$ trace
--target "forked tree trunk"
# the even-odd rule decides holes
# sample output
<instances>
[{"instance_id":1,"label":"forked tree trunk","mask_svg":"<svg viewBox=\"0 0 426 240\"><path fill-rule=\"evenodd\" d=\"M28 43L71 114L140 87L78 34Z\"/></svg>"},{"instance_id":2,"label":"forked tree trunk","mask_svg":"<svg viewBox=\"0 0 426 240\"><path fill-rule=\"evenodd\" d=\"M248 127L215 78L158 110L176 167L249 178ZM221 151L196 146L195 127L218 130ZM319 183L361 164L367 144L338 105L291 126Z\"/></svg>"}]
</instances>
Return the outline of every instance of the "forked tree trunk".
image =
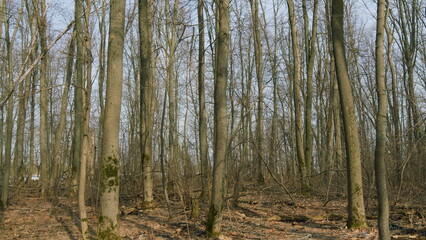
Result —
<instances>
[{"instance_id":1,"label":"forked tree trunk","mask_svg":"<svg viewBox=\"0 0 426 240\"><path fill-rule=\"evenodd\" d=\"M312 115L312 109L313 87L313 74L316 54L317 34L318 4L318 0L314 0L313 13L313 17L311 29L309 29L309 18L306 4L306 0L303 0L302 2L304 25L305 48L306 62L306 82L305 115L305 142L304 151L307 175L310 175L313 168L313 163L312 154L313 150Z\"/></svg>"},{"instance_id":2,"label":"forked tree trunk","mask_svg":"<svg viewBox=\"0 0 426 240\"><path fill-rule=\"evenodd\" d=\"M119 208L119 129L121 106L122 87L123 75L123 54L124 38L125 0L111 0L110 5L110 20L107 69L107 78L105 110L103 130L101 175L100 182L100 211L99 222L98 239L120 239L118 228L120 215Z\"/></svg>"},{"instance_id":3,"label":"forked tree trunk","mask_svg":"<svg viewBox=\"0 0 426 240\"><path fill-rule=\"evenodd\" d=\"M338 82L345 137L347 164L348 186L348 219L347 226L350 228L358 228L367 227L363 195L363 189L361 169L360 146L354 104L350 80L348 75L346 58L345 53L344 36L343 15L344 5L343 0L332 0L332 14L331 21L333 45L333 49L335 61L336 73Z\"/></svg>"}]
</instances>

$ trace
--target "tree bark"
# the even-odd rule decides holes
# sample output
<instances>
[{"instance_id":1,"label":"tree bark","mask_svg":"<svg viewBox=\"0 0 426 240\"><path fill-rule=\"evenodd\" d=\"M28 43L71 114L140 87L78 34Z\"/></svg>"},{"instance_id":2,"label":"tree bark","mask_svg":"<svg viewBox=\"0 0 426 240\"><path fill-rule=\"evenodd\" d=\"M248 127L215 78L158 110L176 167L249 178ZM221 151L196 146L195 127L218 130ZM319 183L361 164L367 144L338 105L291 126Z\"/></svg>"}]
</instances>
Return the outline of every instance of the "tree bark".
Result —
<instances>
[{"instance_id":1,"label":"tree bark","mask_svg":"<svg viewBox=\"0 0 426 240\"><path fill-rule=\"evenodd\" d=\"M363 195L360 152L358 131L350 79L348 75L344 41L343 14L344 5L343 0L332 0L332 15L331 20L333 48L338 85L340 97L345 137L347 164L348 186L348 217L347 226L350 228L360 228L367 227Z\"/></svg>"},{"instance_id":2,"label":"tree bark","mask_svg":"<svg viewBox=\"0 0 426 240\"><path fill-rule=\"evenodd\" d=\"M313 81L313 74L316 54L317 34L318 4L318 0L314 1L313 13L313 17L311 29L309 29L309 20L306 3L306 0L303 0L302 2L304 25L305 48L306 62L306 88L305 111L305 131L304 135L305 139L305 146L304 151L306 167L307 175L311 175L310 174L313 168L313 163L312 154L313 150L312 115Z\"/></svg>"},{"instance_id":3,"label":"tree bark","mask_svg":"<svg viewBox=\"0 0 426 240\"><path fill-rule=\"evenodd\" d=\"M262 160L264 157L264 151L263 140L264 136L263 129L264 128L263 119L263 62L262 45L260 37L259 6L258 0L250 0L251 9L252 27L253 34L254 38L254 49L256 70L256 74L258 90L257 117L256 133L257 151L256 150L257 180L258 184L264 184L264 180L265 181L262 169Z\"/></svg>"},{"instance_id":4,"label":"tree bark","mask_svg":"<svg viewBox=\"0 0 426 240\"><path fill-rule=\"evenodd\" d=\"M76 43L76 74L74 86L74 137L73 141L74 145L72 171L72 180L71 195L77 194L78 190L78 184L80 165L82 150L83 132L82 134L83 126L83 101L84 81L84 77L83 73L84 69L84 41L83 24L82 20L83 16L83 0L75 0L75 21Z\"/></svg>"},{"instance_id":5,"label":"tree bark","mask_svg":"<svg viewBox=\"0 0 426 240\"><path fill-rule=\"evenodd\" d=\"M14 98L12 93L7 101L6 110L6 126L4 158L4 163L3 182L2 187L0 207L0 211L6 209L7 205L9 186L9 182L11 169L12 153L11 155L12 148L13 126L14 126L13 119L13 106ZM8 18L5 22L5 36L7 56L6 64L7 66L7 92L12 91L13 87L13 76L12 53L12 45L9 33L10 20Z\"/></svg>"},{"instance_id":6,"label":"tree bark","mask_svg":"<svg viewBox=\"0 0 426 240\"><path fill-rule=\"evenodd\" d=\"M376 137L375 160L375 166L376 186L377 190L379 211L378 218L379 238L383 240L390 239L389 220L389 208L386 173L386 165L385 161L386 153L386 139L387 117L388 113L387 108L387 99L385 75L384 43L384 37L385 33L384 29L386 18L385 12L386 4L386 0L379 0L377 4L376 48L376 80L378 100L378 109L376 119Z\"/></svg>"},{"instance_id":7,"label":"tree bark","mask_svg":"<svg viewBox=\"0 0 426 240\"><path fill-rule=\"evenodd\" d=\"M140 48L140 88L141 86L140 99L141 109L140 113L141 137L140 135L141 143L142 174L143 190L143 207L146 208L154 207L152 168L152 141L153 135L154 109L155 86L153 57L153 32L152 28L153 16L152 10L153 6L153 0L139 0L139 26Z\"/></svg>"},{"instance_id":8,"label":"tree bark","mask_svg":"<svg viewBox=\"0 0 426 240\"><path fill-rule=\"evenodd\" d=\"M222 229L222 213L224 206L226 192L225 191L225 165L227 138L227 116L226 91L228 72L228 60L229 38L230 29L229 28L229 17L230 11L229 0L220 0L216 2L216 7L218 11L218 17L217 21L218 25L217 40L217 53L215 66L214 101L214 120L215 124L214 139L214 158L213 179L211 200L206 229L208 236L216 238L220 236Z\"/></svg>"},{"instance_id":9,"label":"tree bark","mask_svg":"<svg viewBox=\"0 0 426 240\"><path fill-rule=\"evenodd\" d=\"M79 192L78 197L78 201L80 213L81 230L82 234L84 240L88 239L88 221L86 207L85 203L86 191L86 182L87 170L88 164L90 160L90 132L89 128L90 118L91 94L92 84L91 80L92 66L91 39L89 27L89 16L91 9L91 0L86 0L85 8L84 13L84 48L83 57L86 76L82 86L84 87L83 95L82 124L82 143L80 165L79 184L78 190Z\"/></svg>"},{"instance_id":10,"label":"tree bark","mask_svg":"<svg viewBox=\"0 0 426 240\"><path fill-rule=\"evenodd\" d=\"M40 143L40 156L41 168L40 172L41 190L41 194L45 195L47 189L48 181L48 173L49 151L48 147L49 143L48 125L48 100L47 77L47 69L48 61L47 56L48 55L44 54L41 59L40 68L40 125L39 129ZM46 10L46 5L45 0L41 0L40 2L35 3L37 15L37 23L39 32L40 40L40 48L43 53L47 50L47 38L46 33L47 29Z\"/></svg>"},{"instance_id":11,"label":"tree bark","mask_svg":"<svg viewBox=\"0 0 426 240\"><path fill-rule=\"evenodd\" d=\"M110 3L110 19L108 47L107 74L106 96L104 122L103 128L102 155L102 161L100 185L100 192L101 196L100 201L100 209L98 239L120 239L118 231L118 227L120 215L119 208L119 129L121 106L122 87L123 75L123 54L124 38L125 0L112 0Z\"/></svg>"},{"instance_id":12,"label":"tree bark","mask_svg":"<svg viewBox=\"0 0 426 240\"><path fill-rule=\"evenodd\" d=\"M197 10L198 16L198 29L199 33L198 52L198 89L199 111L199 133L200 155L201 170L202 188L201 197L202 201L207 201L209 196L209 172L208 153L207 130L207 117L205 99L205 82L204 78L205 68L204 64L205 64L204 54L205 50L204 43L205 45L204 28L204 0L198 0Z\"/></svg>"}]
</instances>

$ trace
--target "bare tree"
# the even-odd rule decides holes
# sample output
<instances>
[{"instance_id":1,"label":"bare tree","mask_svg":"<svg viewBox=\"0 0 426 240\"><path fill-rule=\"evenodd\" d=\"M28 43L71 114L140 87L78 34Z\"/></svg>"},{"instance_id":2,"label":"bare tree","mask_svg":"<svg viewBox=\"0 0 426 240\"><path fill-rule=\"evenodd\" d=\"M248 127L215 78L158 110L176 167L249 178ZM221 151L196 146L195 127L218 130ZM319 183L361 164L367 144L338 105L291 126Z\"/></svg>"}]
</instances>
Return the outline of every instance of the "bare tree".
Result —
<instances>
[{"instance_id":1,"label":"bare tree","mask_svg":"<svg viewBox=\"0 0 426 240\"><path fill-rule=\"evenodd\" d=\"M229 0L220 0L216 2L216 7L218 14L217 24L218 24L216 57L215 68L214 101L214 120L215 124L214 139L214 164L213 171L212 194L206 229L208 237L219 237L222 231L222 213L224 206L226 192L225 191L225 164L227 140L227 116L226 91L228 71L229 28L229 17L230 11Z\"/></svg>"},{"instance_id":2,"label":"bare tree","mask_svg":"<svg viewBox=\"0 0 426 240\"><path fill-rule=\"evenodd\" d=\"M388 116L387 107L387 96L386 92L385 69L384 46L384 41L386 16L385 12L386 4L386 0L379 0L377 4L377 15L376 38L376 80L378 100L378 109L376 119L376 138L375 161L375 167L376 185L378 197L379 214L378 219L379 236L381 240L390 239L389 222L389 207L387 187L385 156L386 154L386 142L387 114Z\"/></svg>"},{"instance_id":3,"label":"bare tree","mask_svg":"<svg viewBox=\"0 0 426 240\"><path fill-rule=\"evenodd\" d=\"M363 196L363 187L362 180L360 150L359 144L358 128L356 120L351 84L348 73L345 52L343 19L344 5L343 0L333 0L332 3L331 25L332 31L333 49L341 106L345 137L347 164L348 186L348 220L347 224L349 228L361 228L367 226Z\"/></svg>"},{"instance_id":4,"label":"bare tree","mask_svg":"<svg viewBox=\"0 0 426 240\"><path fill-rule=\"evenodd\" d=\"M199 142L200 146L199 148L200 152L201 174L202 182L201 189L202 187L201 198L203 201L207 201L209 194L209 172L208 153L207 130L207 117L205 99L205 82L204 78L205 70L205 60L204 58L205 54L205 50L204 43L205 45L204 16L204 0L198 0L197 10L198 16L199 45L198 54L198 89L199 111Z\"/></svg>"},{"instance_id":5,"label":"bare tree","mask_svg":"<svg viewBox=\"0 0 426 240\"><path fill-rule=\"evenodd\" d=\"M153 34L152 29L153 15L152 11L153 5L153 0L139 0L139 25L140 47L140 82L141 92L140 96L141 114L140 118L141 124L141 140L143 187L143 206L149 208L154 206L152 170L152 160L153 156L152 145L153 132L155 87L153 55Z\"/></svg>"},{"instance_id":6,"label":"bare tree","mask_svg":"<svg viewBox=\"0 0 426 240\"><path fill-rule=\"evenodd\" d=\"M110 3L110 17L109 38L107 68L107 78L105 110L103 130L101 177L100 188L101 194L98 239L120 239L118 231L119 217L120 219L119 204L119 128L121 105L123 70L124 23L125 17L125 0L112 0Z\"/></svg>"}]
</instances>

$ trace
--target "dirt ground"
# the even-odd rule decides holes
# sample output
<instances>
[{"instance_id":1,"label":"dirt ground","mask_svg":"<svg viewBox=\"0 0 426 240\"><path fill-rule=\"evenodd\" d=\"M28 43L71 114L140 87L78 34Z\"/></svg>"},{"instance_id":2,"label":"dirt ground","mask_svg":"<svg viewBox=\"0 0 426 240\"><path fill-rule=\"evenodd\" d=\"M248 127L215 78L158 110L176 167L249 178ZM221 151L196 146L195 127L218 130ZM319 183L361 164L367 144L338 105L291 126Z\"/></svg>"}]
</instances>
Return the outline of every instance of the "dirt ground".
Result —
<instances>
[{"instance_id":1,"label":"dirt ground","mask_svg":"<svg viewBox=\"0 0 426 240\"><path fill-rule=\"evenodd\" d=\"M329 201L325 205L323 200L316 197L293 196L298 205L295 205L281 194L270 189L266 191L253 189L244 191L241 196L239 207L234 208L226 207L224 211L223 236L219 239L378 239L376 219L369 217L368 222L370 228L361 230L351 230L346 228L346 204L343 198ZM61 197L55 202L29 194L12 195L7 211L3 213L3 220L0 224L0 239L8 240L17 239L53 239L57 240L68 239L75 240L80 239L78 211L77 202ZM120 224L120 234L123 239L205 239L204 227L208 206L201 204L201 215L199 219L190 219L190 209L183 210L181 202L176 200L173 204L173 217L169 218L165 206L159 204L157 208L150 210L144 210L132 209L132 206L122 206L123 210L130 214L123 214ZM395 206L391 213L391 230L393 239L426 239L426 206L404 206ZM97 214L94 207L88 206L90 235L95 237L97 222Z\"/></svg>"}]
</instances>

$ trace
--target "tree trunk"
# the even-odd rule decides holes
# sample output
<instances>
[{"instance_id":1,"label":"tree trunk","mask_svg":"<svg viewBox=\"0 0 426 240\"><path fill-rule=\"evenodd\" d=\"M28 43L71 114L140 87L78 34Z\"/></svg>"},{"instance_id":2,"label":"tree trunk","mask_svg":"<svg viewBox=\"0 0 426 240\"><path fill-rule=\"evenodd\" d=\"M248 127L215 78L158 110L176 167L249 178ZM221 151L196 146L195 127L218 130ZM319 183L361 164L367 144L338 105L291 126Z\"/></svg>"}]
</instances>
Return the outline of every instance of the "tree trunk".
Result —
<instances>
[{"instance_id":1,"label":"tree trunk","mask_svg":"<svg viewBox=\"0 0 426 240\"><path fill-rule=\"evenodd\" d=\"M254 49L256 70L256 74L258 89L258 97L257 114L256 137L257 146L256 157L257 180L258 184L264 184L264 180L265 181L262 169L262 161L264 157L263 140L264 135L263 130L263 92L263 61L262 46L260 37L260 33L259 10L258 11L259 5L258 0L250 0L251 9L252 27L254 39Z\"/></svg>"},{"instance_id":2,"label":"tree trunk","mask_svg":"<svg viewBox=\"0 0 426 240\"><path fill-rule=\"evenodd\" d=\"M103 130L102 153L102 162L100 184L100 209L98 239L120 239L118 231L118 227L120 215L119 208L119 129L121 106L123 71L123 57L124 35L125 5L125 0L112 0L110 3L110 20L107 69L107 75L106 98Z\"/></svg>"},{"instance_id":3,"label":"tree trunk","mask_svg":"<svg viewBox=\"0 0 426 240\"><path fill-rule=\"evenodd\" d=\"M154 109L155 86L153 57L153 32L152 28L153 16L152 10L153 6L152 0L139 0L139 25L140 47L140 85L141 89L140 98L141 109L140 113L141 135L140 137L141 141L142 174L143 188L143 207L146 208L154 207L152 168L152 141L153 135Z\"/></svg>"},{"instance_id":4,"label":"tree trunk","mask_svg":"<svg viewBox=\"0 0 426 240\"><path fill-rule=\"evenodd\" d=\"M378 218L379 236L381 240L390 239L389 222L389 204L388 199L385 158L386 156L386 142L387 114L388 116L387 107L387 96L386 91L385 70L384 47L384 36L385 34L384 29L386 18L385 14L386 0L379 0L377 4L376 50L376 80L378 99L378 110L376 118L376 138L375 161L375 166L376 186L377 190L379 211Z\"/></svg>"},{"instance_id":5,"label":"tree trunk","mask_svg":"<svg viewBox=\"0 0 426 240\"><path fill-rule=\"evenodd\" d=\"M350 228L360 228L367 227L363 195L360 152L358 130L352 93L350 80L348 75L345 51L344 38L343 17L344 7L343 0L332 0L332 16L331 21L334 57L339 90L344 128L346 148L348 184L348 219L347 226Z\"/></svg>"},{"instance_id":6,"label":"tree trunk","mask_svg":"<svg viewBox=\"0 0 426 240\"><path fill-rule=\"evenodd\" d=\"M305 159L302 128L302 111L301 113L302 100L300 95L301 93L301 70L300 55L297 25L296 18L294 10L294 4L293 0L287 0L287 4L289 13L290 26L292 42L293 60L293 93L294 103L295 125L296 144L297 156L299 166L299 170L300 178L302 186L302 192L307 191L309 187L309 183L307 177L307 168Z\"/></svg>"},{"instance_id":7,"label":"tree trunk","mask_svg":"<svg viewBox=\"0 0 426 240\"><path fill-rule=\"evenodd\" d=\"M207 117L205 99L205 85L204 76L205 70L204 63L205 65L204 55L205 49L204 45L205 40L204 33L204 0L198 0L197 10L198 14L198 29L199 33L198 66L198 89L199 111L199 135L200 153L201 173L202 185L201 198L203 202L207 201L209 197L209 172L208 153L207 130Z\"/></svg>"},{"instance_id":8,"label":"tree trunk","mask_svg":"<svg viewBox=\"0 0 426 240\"><path fill-rule=\"evenodd\" d=\"M229 0L218 0L216 6L218 13L217 51L216 62L214 90L214 120L215 124L214 139L214 164L213 173L212 194L206 229L208 236L215 238L220 236L222 229L222 213L224 206L226 192L225 191L225 165L227 138L227 116L226 91L228 72L228 58L229 36L230 31L229 26L229 19L230 9Z\"/></svg>"},{"instance_id":9,"label":"tree trunk","mask_svg":"<svg viewBox=\"0 0 426 240\"><path fill-rule=\"evenodd\" d=\"M306 167L307 175L311 175L310 174L313 168L313 164L312 153L313 149L312 116L312 107L313 85L313 74L316 54L317 34L318 0L314 1L313 17L311 30L309 27L309 19L307 11L306 0L303 0L302 2L304 25L305 48L306 62L306 88L305 111L305 146L304 151Z\"/></svg>"},{"instance_id":10,"label":"tree trunk","mask_svg":"<svg viewBox=\"0 0 426 240\"><path fill-rule=\"evenodd\" d=\"M89 16L91 8L91 0L86 0L86 3L84 13L84 41L84 57L83 57L85 69L86 76L82 86L85 86L84 91L83 99L82 120L82 149L80 163L79 185L78 190L78 201L80 213L81 230L82 234L84 240L88 239L88 221L86 207L85 203L86 191L86 179L88 162L90 161L90 132L89 128L90 118L91 94L92 85L91 78L92 69L91 65L92 61L91 44L91 37L89 29Z\"/></svg>"},{"instance_id":11,"label":"tree trunk","mask_svg":"<svg viewBox=\"0 0 426 240\"><path fill-rule=\"evenodd\" d=\"M84 81L84 77L83 73L84 69L84 41L83 24L82 20L83 16L83 0L76 0L75 3L75 21L76 43L76 74L74 86L74 137L73 141L74 145L73 158L71 195L77 194L78 190L78 186L79 170L81 158L82 150L83 132L82 134L83 126L83 101Z\"/></svg>"},{"instance_id":12,"label":"tree trunk","mask_svg":"<svg viewBox=\"0 0 426 240\"><path fill-rule=\"evenodd\" d=\"M40 70L40 125L39 129L40 133L39 137L40 145L40 156L41 168L40 172L41 190L41 194L45 195L47 189L48 181L48 167L49 153L48 144L49 140L48 127L48 100L47 77L47 68L48 62L47 55L43 54L41 59ZM46 12L45 14L46 7L45 0L41 0L40 2L36 4L37 23L39 32L40 40L40 48L42 52L46 52L47 48L47 38L46 33L47 27Z\"/></svg>"},{"instance_id":13,"label":"tree trunk","mask_svg":"<svg viewBox=\"0 0 426 240\"><path fill-rule=\"evenodd\" d=\"M14 99L12 92L7 101L6 110L6 126L5 143L4 168L2 189L0 207L0 211L6 209L7 205L9 185L10 174L11 170L11 166L12 154L11 155L12 148L13 126L14 126L13 117L13 111ZM12 53L12 45L11 40L9 34L9 18L5 22L5 36L7 56L7 75L7 91L5 95L12 91L13 87L13 76Z\"/></svg>"}]
</instances>

